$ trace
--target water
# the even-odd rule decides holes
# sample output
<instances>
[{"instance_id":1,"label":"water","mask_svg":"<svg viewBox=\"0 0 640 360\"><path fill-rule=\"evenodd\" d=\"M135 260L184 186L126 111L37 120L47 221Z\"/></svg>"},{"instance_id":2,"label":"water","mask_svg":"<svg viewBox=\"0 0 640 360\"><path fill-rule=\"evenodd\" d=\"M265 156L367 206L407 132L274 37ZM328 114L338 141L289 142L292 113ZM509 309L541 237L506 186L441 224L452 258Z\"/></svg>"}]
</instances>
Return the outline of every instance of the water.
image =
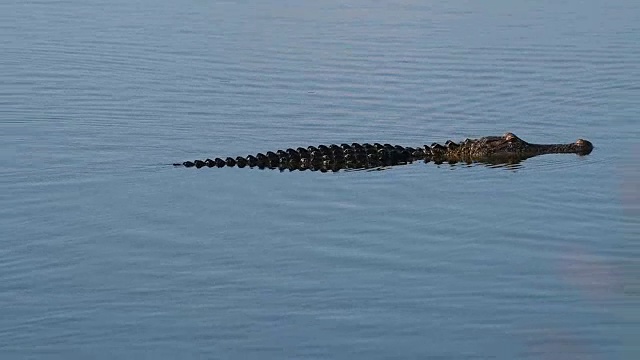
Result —
<instances>
[{"instance_id":1,"label":"water","mask_svg":"<svg viewBox=\"0 0 640 360\"><path fill-rule=\"evenodd\" d=\"M608 2L442 1L263 2L69 1L4 1L0 3L0 352L1 359L24 358L335 358L521 358L638 359L640 215L637 115L640 111L640 4L630 0ZM529 159L516 168L414 164L381 171L328 173L172 168L168 163L212 156L232 156L309 144L376 141L412 145L500 134L510 131L533 143L571 142L582 136L597 146L591 156L551 155Z\"/></svg>"}]
</instances>

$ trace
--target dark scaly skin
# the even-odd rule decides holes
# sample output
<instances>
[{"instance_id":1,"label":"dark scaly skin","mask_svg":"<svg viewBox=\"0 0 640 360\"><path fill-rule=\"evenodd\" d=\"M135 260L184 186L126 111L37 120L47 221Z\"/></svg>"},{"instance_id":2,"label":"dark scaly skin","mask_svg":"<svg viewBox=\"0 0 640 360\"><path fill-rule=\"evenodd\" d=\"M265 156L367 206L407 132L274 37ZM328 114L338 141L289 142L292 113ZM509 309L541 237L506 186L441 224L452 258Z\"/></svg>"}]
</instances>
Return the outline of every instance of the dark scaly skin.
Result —
<instances>
[{"instance_id":1,"label":"dark scaly skin","mask_svg":"<svg viewBox=\"0 0 640 360\"><path fill-rule=\"evenodd\" d=\"M507 133L502 136L490 136L456 143L449 140L443 146L434 142L431 146L409 147L378 143L372 144L364 143L322 145L303 148L280 150L233 158L232 157L190 161L172 164L176 166L193 167L253 167L286 170L303 170L336 171L343 169L364 169L407 164L416 161L432 162L439 164L446 162L457 163L515 164L528 158L544 154L571 153L586 155L592 151L593 146L588 140L578 139L575 143L565 144L530 144L511 133Z\"/></svg>"}]
</instances>

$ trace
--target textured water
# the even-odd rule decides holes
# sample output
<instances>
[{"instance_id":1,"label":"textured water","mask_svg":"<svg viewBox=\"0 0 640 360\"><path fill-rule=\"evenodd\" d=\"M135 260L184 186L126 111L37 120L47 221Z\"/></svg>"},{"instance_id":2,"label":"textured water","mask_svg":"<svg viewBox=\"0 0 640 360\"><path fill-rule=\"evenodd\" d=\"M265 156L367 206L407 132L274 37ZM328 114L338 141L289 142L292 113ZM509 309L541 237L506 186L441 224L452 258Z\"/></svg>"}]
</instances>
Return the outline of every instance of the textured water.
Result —
<instances>
[{"instance_id":1,"label":"textured water","mask_svg":"<svg viewBox=\"0 0 640 360\"><path fill-rule=\"evenodd\" d=\"M640 359L640 249L639 128L640 98L640 4L636 1L349 1L111 1L0 1L0 358L68 358L373 359L401 358ZM551 155L529 159L515 168L415 164L386 170L330 173L232 169L176 169L166 164L197 158L238 155L312 144L375 141L411 145L501 134L509 130L531 142L571 142L582 136L597 146L591 156Z\"/></svg>"}]
</instances>

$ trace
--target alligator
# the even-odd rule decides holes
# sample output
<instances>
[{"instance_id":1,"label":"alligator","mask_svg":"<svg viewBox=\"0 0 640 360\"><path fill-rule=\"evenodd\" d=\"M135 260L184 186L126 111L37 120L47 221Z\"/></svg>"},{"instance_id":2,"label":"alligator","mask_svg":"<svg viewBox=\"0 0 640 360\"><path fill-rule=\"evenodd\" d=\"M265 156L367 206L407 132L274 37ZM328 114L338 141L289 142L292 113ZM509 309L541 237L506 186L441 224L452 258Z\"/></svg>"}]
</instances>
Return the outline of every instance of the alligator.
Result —
<instances>
[{"instance_id":1,"label":"alligator","mask_svg":"<svg viewBox=\"0 0 640 360\"><path fill-rule=\"evenodd\" d=\"M458 144L450 140L443 145L435 143L418 147L405 147L401 145L358 143L335 145L326 145L292 148L253 155L202 160L188 161L172 164L176 166L203 168L204 167L250 167L286 170L338 171L342 169L368 169L407 164L421 160L427 163L431 161L437 164L448 163L453 164L458 163L515 164L532 157L545 154L568 153L587 155L594 149L592 143L583 139L567 144L534 144L526 142L512 133L507 133L502 136L489 136L476 139L466 139Z\"/></svg>"}]
</instances>

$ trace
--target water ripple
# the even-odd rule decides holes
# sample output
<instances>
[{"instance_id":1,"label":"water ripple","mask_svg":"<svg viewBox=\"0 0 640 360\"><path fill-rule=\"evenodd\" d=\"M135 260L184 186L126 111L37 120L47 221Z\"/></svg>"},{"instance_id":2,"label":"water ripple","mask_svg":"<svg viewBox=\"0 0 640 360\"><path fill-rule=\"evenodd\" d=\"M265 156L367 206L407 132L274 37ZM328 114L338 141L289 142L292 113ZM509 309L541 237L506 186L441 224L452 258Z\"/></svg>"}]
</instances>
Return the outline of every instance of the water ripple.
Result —
<instances>
[{"instance_id":1,"label":"water ripple","mask_svg":"<svg viewBox=\"0 0 640 360\"><path fill-rule=\"evenodd\" d=\"M470 358L611 357L634 358L637 298L634 291L637 228L634 180L640 72L636 2L623 0L604 3L542 2L387 1L259 2L81 1L0 2L0 201L0 243L0 348L6 358L108 354L112 357L188 357L335 358L350 353L350 358L415 357ZM176 169L166 164L206 156L232 156L316 143L371 142L417 145L502 134L508 131L535 143L566 143L584 137L596 145L590 156L548 155L507 166L415 164L372 171L343 171L333 174L240 169Z\"/></svg>"}]
</instances>

